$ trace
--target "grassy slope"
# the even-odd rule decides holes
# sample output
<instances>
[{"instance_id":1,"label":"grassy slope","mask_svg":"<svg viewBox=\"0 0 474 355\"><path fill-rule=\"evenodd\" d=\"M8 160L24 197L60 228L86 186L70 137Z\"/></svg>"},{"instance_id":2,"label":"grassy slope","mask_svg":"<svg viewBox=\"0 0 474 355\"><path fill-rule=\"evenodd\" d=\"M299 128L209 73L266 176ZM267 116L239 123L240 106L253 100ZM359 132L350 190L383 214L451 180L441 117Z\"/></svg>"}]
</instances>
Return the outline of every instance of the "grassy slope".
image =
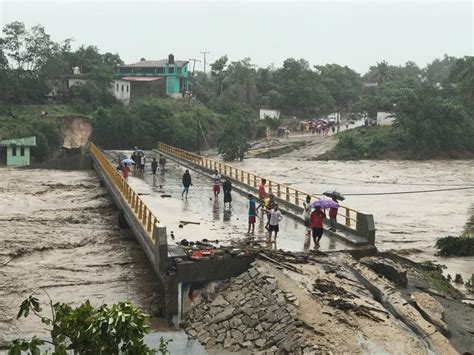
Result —
<instances>
[{"instance_id":1,"label":"grassy slope","mask_svg":"<svg viewBox=\"0 0 474 355\"><path fill-rule=\"evenodd\" d=\"M401 139L392 127L364 128L364 127L353 129L338 134L339 142L334 149L319 156L318 159L341 160L374 159L400 159L407 158L407 154L403 147Z\"/></svg>"},{"instance_id":2,"label":"grassy slope","mask_svg":"<svg viewBox=\"0 0 474 355\"><path fill-rule=\"evenodd\" d=\"M63 105L46 104L48 105L0 105L0 138L5 139L18 138L32 136L37 136L37 147L33 149L33 159L37 161L46 158L59 147L62 142L61 131L61 122L57 119L60 117L78 114L69 106ZM47 111L49 116L41 116L42 111Z\"/></svg>"}]
</instances>

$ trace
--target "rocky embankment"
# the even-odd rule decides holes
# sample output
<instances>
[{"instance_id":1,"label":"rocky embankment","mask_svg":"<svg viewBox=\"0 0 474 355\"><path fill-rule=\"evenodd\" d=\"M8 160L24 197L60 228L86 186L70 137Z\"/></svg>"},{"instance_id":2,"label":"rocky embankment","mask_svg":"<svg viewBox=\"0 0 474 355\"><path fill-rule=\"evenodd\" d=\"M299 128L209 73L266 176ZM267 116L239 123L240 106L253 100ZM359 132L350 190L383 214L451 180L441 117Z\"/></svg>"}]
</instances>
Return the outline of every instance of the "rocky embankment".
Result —
<instances>
[{"instance_id":1,"label":"rocky embankment","mask_svg":"<svg viewBox=\"0 0 474 355\"><path fill-rule=\"evenodd\" d=\"M200 342L210 348L216 347L238 352L245 350L255 352L267 350L273 352L283 351L293 353L316 351L318 347L314 347L306 341L303 335L303 322L297 319L297 299L292 293L278 288L276 278L261 267L255 266L239 276L221 285L212 293L206 293L200 296L189 313L186 331L191 336L198 337Z\"/></svg>"},{"instance_id":2,"label":"rocky embankment","mask_svg":"<svg viewBox=\"0 0 474 355\"><path fill-rule=\"evenodd\" d=\"M196 337L211 353L270 354L359 353L389 353L424 354L428 353L451 354L464 353L472 348L472 332L469 325L474 321L473 308L459 301L457 291L445 284L439 270L386 255L356 259L345 253L323 254L301 254L277 252L266 252L247 272L224 282L207 287L195 297L188 311L184 327L189 336Z\"/></svg>"}]
</instances>

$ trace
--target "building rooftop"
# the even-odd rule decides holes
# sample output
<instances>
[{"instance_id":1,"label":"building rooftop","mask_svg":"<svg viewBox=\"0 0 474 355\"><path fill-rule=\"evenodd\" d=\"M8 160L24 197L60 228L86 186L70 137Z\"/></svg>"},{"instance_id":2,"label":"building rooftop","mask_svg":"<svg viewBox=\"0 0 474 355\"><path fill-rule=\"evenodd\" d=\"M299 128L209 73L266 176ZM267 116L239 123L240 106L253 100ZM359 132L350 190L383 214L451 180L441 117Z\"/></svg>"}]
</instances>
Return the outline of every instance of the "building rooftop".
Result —
<instances>
[{"instance_id":1,"label":"building rooftop","mask_svg":"<svg viewBox=\"0 0 474 355\"><path fill-rule=\"evenodd\" d=\"M34 136L32 137L18 138L14 139L4 140L0 140L0 146L9 146L13 145L22 146L36 146L36 137Z\"/></svg>"},{"instance_id":2,"label":"building rooftop","mask_svg":"<svg viewBox=\"0 0 474 355\"><path fill-rule=\"evenodd\" d=\"M136 63L130 64L125 65L120 67L162 67L168 64L168 59L164 59L162 60L143 60ZM175 60L174 62L177 67L181 67L187 64L188 62L189 61L185 61Z\"/></svg>"},{"instance_id":3,"label":"building rooftop","mask_svg":"<svg viewBox=\"0 0 474 355\"><path fill-rule=\"evenodd\" d=\"M129 76L127 77L123 77L119 79L121 80L130 81L141 82L145 82L156 81L166 79L163 77L133 77Z\"/></svg>"}]
</instances>

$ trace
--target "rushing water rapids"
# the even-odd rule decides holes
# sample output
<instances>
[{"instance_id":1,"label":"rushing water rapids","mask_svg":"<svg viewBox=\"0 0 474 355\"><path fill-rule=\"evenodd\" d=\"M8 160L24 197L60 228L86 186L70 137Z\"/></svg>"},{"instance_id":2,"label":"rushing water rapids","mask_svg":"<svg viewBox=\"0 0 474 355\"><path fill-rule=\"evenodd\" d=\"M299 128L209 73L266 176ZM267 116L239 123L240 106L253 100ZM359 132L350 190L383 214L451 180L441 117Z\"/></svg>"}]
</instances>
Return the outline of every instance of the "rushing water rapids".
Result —
<instances>
[{"instance_id":1,"label":"rushing water rapids","mask_svg":"<svg viewBox=\"0 0 474 355\"><path fill-rule=\"evenodd\" d=\"M159 291L155 276L139 246L132 237L117 227L117 211L104 188L99 187L99 180L94 171L76 171L72 172L43 170L28 170L0 168L0 346L15 337L36 334L44 328L32 317L18 321L15 318L20 302L30 294L37 295L43 302L48 300L45 290L53 301L78 304L89 298L94 305L109 304L124 300L130 300L146 311L158 304L157 296Z\"/></svg>"}]
</instances>

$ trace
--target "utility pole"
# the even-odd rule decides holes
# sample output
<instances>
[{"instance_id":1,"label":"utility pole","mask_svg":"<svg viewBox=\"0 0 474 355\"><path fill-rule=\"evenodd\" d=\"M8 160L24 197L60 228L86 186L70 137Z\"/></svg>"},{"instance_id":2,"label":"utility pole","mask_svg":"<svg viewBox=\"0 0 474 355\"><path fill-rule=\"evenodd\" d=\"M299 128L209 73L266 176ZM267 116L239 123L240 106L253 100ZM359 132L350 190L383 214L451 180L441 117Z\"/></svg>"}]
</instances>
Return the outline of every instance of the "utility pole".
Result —
<instances>
[{"instance_id":1,"label":"utility pole","mask_svg":"<svg viewBox=\"0 0 474 355\"><path fill-rule=\"evenodd\" d=\"M204 76L206 76L206 55L209 54L209 51L202 51L199 53L203 54L204 60Z\"/></svg>"},{"instance_id":2,"label":"utility pole","mask_svg":"<svg viewBox=\"0 0 474 355\"><path fill-rule=\"evenodd\" d=\"M199 112L197 112L196 123L197 143L197 154L200 155L200 127L199 116L200 116Z\"/></svg>"},{"instance_id":3,"label":"utility pole","mask_svg":"<svg viewBox=\"0 0 474 355\"><path fill-rule=\"evenodd\" d=\"M193 69L192 72L194 76L195 68L195 63L197 62L201 62L203 61L196 59L193 58L189 59L189 61L193 61L193 67L192 67Z\"/></svg>"}]
</instances>

